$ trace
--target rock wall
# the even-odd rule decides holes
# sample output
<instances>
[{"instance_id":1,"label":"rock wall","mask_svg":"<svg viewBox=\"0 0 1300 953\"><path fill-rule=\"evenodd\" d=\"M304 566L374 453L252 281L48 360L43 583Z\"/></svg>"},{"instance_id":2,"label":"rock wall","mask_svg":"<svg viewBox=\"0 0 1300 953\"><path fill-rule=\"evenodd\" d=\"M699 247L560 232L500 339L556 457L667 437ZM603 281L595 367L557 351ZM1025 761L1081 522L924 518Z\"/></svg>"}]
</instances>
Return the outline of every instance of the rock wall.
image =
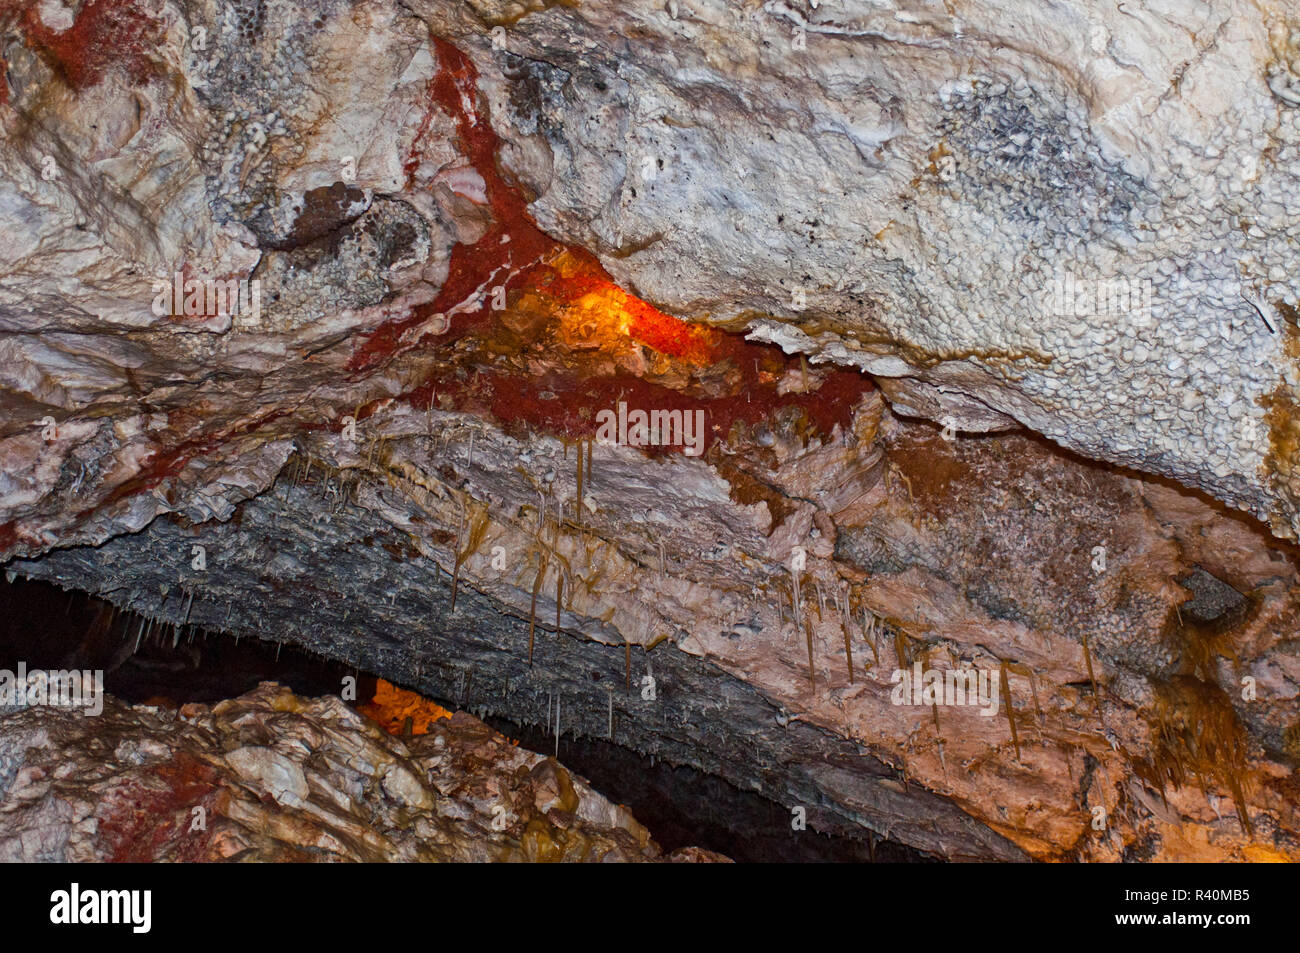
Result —
<instances>
[{"instance_id":1,"label":"rock wall","mask_svg":"<svg viewBox=\"0 0 1300 953\"><path fill-rule=\"evenodd\" d=\"M70 712L35 708L9 714L0 748L0 778L4 779L4 807L0 811L0 856L8 862L302 862L307 861L402 862L709 861L726 859L706 851L685 848L665 857L645 829L624 809L607 801L553 760L519 748L465 712L431 724L428 731L401 739L387 734L336 699L307 700L269 682L253 692L214 706L186 705L179 713L110 701L98 719L81 718Z\"/></svg>"},{"instance_id":2,"label":"rock wall","mask_svg":"<svg viewBox=\"0 0 1300 953\"><path fill-rule=\"evenodd\" d=\"M1283 4L1091 5L646 2L612 4L89 0L76 4L1 2L0 161L0 556L12 571L89 589L167 622L295 641L447 698L471 669L492 712L535 722L543 689L574 698L575 730L597 735L617 704L628 747L699 765L789 805L817 803L827 829L882 833L940 857L1006 858L1295 857L1295 529L1296 292L1289 269L1300 78L1294 16ZM595 443L597 414L620 403L706 416L698 454ZM894 675L914 666L997 673L998 715L896 702ZM679 687L638 702L653 665Z\"/></svg>"}]
</instances>

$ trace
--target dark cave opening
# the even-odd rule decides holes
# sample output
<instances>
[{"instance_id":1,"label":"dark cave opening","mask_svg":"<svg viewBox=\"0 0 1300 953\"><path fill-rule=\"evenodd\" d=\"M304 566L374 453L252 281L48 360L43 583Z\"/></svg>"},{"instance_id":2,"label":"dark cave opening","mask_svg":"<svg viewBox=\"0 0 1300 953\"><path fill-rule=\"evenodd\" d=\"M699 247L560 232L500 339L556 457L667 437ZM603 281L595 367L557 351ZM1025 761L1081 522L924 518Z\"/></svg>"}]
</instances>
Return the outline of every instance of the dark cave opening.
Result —
<instances>
[{"instance_id":1,"label":"dark cave opening","mask_svg":"<svg viewBox=\"0 0 1300 953\"><path fill-rule=\"evenodd\" d=\"M132 704L153 704L173 709L190 702L209 704L250 691L263 681L276 681L307 697L338 693L344 676L356 677L358 702L363 703L373 695L375 678L332 660L308 653L288 644L283 646L254 638L236 638L195 627L154 624L137 613L119 611L110 603L77 589L66 590L50 583L17 578L0 582L0 667L13 672L20 661L30 669L104 670L104 691Z\"/></svg>"},{"instance_id":2,"label":"dark cave opening","mask_svg":"<svg viewBox=\"0 0 1300 953\"><path fill-rule=\"evenodd\" d=\"M790 809L757 794L739 789L715 775L645 756L602 739L561 737L561 762L585 777L606 797L628 806L652 831L657 842L667 851L694 845L720 852L739 862L933 862L934 858L893 841L831 835L812 830L792 830ZM488 717L488 725L540 752L554 751L555 738L535 727Z\"/></svg>"},{"instance_id":3,"label":"dark cave opening","mask_svg":"<svg viewBox=\"0 0 1300 953\"><path fill-rule=\"evenodd\" d=\"M361 707L374 698L378 677L287 644L282 645L254 637L240 638L192 626L157 623L83 591L16 577L0 580L0 670L16 671L21 662L30 670L103 670L103 691L129 703L152 705L174 710L188 703L211 704L246 693L264 681L278 682L305 698L337 694L347 675L356 678L357 698L352 707ZM666 852L696 844L741 862L928 862L933 858L890 840L792 830L789 808L689 766L669 764L601 739L562 737L560 762L588 780L602 795L629 808ZM555 739L540 728L490 716L484 721L500 733L539 753L554 753ZM451 699L434 699L450 711L460 707Z\"/></svg>"}]
</instances>

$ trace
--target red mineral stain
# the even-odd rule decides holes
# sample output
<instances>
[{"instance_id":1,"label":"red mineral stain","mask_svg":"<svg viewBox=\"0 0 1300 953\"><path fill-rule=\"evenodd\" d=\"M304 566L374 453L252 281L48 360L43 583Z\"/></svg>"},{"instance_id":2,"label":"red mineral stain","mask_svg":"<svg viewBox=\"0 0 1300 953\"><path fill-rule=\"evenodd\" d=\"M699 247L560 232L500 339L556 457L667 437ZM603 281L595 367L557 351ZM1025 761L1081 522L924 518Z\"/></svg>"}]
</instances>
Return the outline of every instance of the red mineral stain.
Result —
<instances>
[{"instance_id":1,"label":"red mineral stain","mask_svg":"<svg viewBox=\"0 0 1300 953\"><path fill-rule=\"evenodd\" d=\"M830 371L812 393L778 395L777 382L797 364L774 348L668 315L618 286L589 251L556 242L537 227L518 188L506 181L497 163L499 140L478 108L477 71L465 55L444 40L434 39L440 68L428 87L429 102L407 164L408 175L418 169L421 142L428 133L435 107L454 119L459 147L482 178L494 224L479 241L454 247L448 277L435 301L377 329L353 353L348 369L361 373L420 343L413 332L435 315L459 308L439 342L445 345L476 335L489 353L518 349L506 342L500 315L490 308L491 288L502 287L510 299L551 325L546 331L570 351L598 352L605 360L599 367L585 366L580 356L561 361L539 377L488 369L475 370L469 378L430 381L405 396L416 408L428 408L436 397L440 406L489 414L509 429L533 429L568 438L589 438L596 433L595 413L625 399L630 409L706 410L706 445L727 436L737 421L755 424L788 407L802 412L809 428L825 433L847 424L862 394L873 388L868 378L853 370ZM639 348L662 379L631 372L631 354ZM681 379L708 375L716 383L707 389L696 379L682 387ZM646 448L648 452L669 452L678 448ZM724 376L729 385L719 388L715 381ZM666 385L671 370L674 386Z\"/></svg>"},{"instance_id":2,"label":"red mineral stain","mask_svg":"<svg viewBox=\"0 0 1300 953\"><path fill-rule=\"evenodd\" d=\"M597 413L606 409L616 412L619 401L626 403L629 410L704 411L705 433L704 452L720 439L725 440L738 422L753 426L771 419L778 410L792 413L803 420L807 434L831 434L837 425L846 430L863 395L874 388L869 380L854 370L839 369L829 372L819 388L809 393L778 395L775 382L764 382L751 375L741 374L739 383L727 393L715 396L687 393L622 371L608 376L586 376L557 369L537 378L482 371L466 381L446 380L428 383L407 396L416 409L427 409L436 397L441 408L489 415L516 437L534 431L570 439L594 439L598 431ZM640 448L649 456L686 452L684 446L648 446ZM770 357L768 350L748 345Z\"/></svg>"},{"instance_id":3,"label":"red mineral stain","mask_svg":"<svg viewBox=\"0 0 1300 953\"><path fill-rule=\"evenodd\" d=\"M82 5L73 22L66 30L57 31L45 23L36 4L9 0L0 7L0 26L7 19L17 18L27 45L39 53L73 90L81 90L98 85L111 71L120 70L134 83L143 83L157 75L158 65L152 54L163 42L163 25L143 9L138 0L88 0Z\"/></svg>"},{"instance_id":4,"label":"red mineral stain","mask_svg":"<svg viewBox=\"0 0 1300 953\"><path fill-rule=\"evenodd\" d=\"M175 842L181 846L177 860L204 860L209 835L202 831L189 832L195 806L205 807L209 827L221 792L215 769L186 753L178 752L172 760L151 767L148 781L132 777L112 789L97 805L98 834L105 854L112 862L152 862L165 853L172 856L166 845Z\"/></svg>"},{"instance_id":5,"label":"red mineral stain","mask_svg":"<svg viewBox=\"0 0 1300 953\"><path fill-rule=\"evenodd\" d=\"M427 135L435 105L455 120L459 146L485 183L485 192L494 224L475 244L459 244L453 249L447 278L436 299L405 318L386 323L370 335L352 356L348 369L364 372L415 341L403 341L403 335L435 314L462 308L451 322L452 339L483 324L489 313L486 289L500 287L507 292L532 286L568 305L587 295L604 296L630 319L628 332L650 347L675 356L705 358L713 332L665 314L619 288L588 252L559 243L537 227L517 186L507 182L497 163L499 140L486 117L479 115L477 100L477 73L471 61L449 42L433 38L440 66L428 87L429 102L405 167L409 176L419 167L421 142ZM558 272L553 262L562 254L570 258L570 267ZM476 294L484 300L470 305Z\"/></svg>"},{"instance_id":6,"label":"red mineral stain","mask_svg":"<svg viewBox=\"0 0 1300 953\"><path fill-rule=\"evenodd\" d=\"M142 492L150 491L179 474L191 459L202 456L236 437L247 435L284 416L284 411L272 411L243 425L220 432L202 435L185 441L174 447L168 448L161 447L147 455L140 470L136 475L117 486L99 503L77 514L77 520L81 521L103 508Z\"/></svg>"},{"instance_id":7,"label":"red mineral stain","mask_svg":"<svg viewBox=\"0 0 1300 953\"><path fill-rule=\"evenodd\" d=\"M432 40L438 56L439 70L428 86L429 105L406 165L408 176L419 166L419 143L427 134L434 105L455 120L459 145L483 180L494 224L475 244L459 244L453 249L447 278L435 301L416 309L410 317L391 321L379 327L362 343L349 361L349 370L366 371L413 342L402 341L405 332L426 322L430 317L465 304L486 285L515 288L524 272L546 255L563 247L537 227L527 212L527 202L504 178L496 163L498 140L487 119L479 115L477 104L477 73L471 61L453 45L435 36ZM486 302L454 317L455 326L471 326L488 311Z\"/></svg>"}]
</instances>

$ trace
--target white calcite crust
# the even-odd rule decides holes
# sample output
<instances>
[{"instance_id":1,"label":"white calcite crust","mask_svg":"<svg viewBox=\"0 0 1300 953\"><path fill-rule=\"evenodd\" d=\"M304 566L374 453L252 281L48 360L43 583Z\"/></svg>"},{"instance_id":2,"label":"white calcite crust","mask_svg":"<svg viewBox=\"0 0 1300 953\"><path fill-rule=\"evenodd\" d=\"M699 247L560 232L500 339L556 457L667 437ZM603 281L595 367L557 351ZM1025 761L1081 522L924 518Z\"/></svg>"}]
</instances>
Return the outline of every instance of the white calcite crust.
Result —
<instances>
[{"instance_id":1,"label":"white calcite crust","mask_svg":"<svg viewBox=\"0 0 1300 953\"><path fill-rule=\"evenodd\" d=\"M959 396L950 401L912 397L905 405L976 432L1020 423L1086 455L1172 477L1270 521L1277 534L1294 537L1300 486L1267 408L1298 381L1286 343L1297 330L1278 305L1300 302L1292 265L1299 193L1300 115L1297 106L1300 22L1284 9L1229 2L1187 4L865 3L808 3L634 0L617 4L556 5L508 25L504 53L468 14L453 24L486 77L505 74L493 120L502 135L544 142L506 157L546 156L516 169L542 194L533 208L546 229L599 250L612 274L664 308L708 321L743 319L766 341L879 375L924 381ZM1089 286L1118 281L1148 291L1149 315L1118 305L1103 315L1052 300L1056 280ZM471 3L487 22L519 13L520 3ZM506 108L519 82L535 91L533 111Z\"/></svg>"}]
</instances>

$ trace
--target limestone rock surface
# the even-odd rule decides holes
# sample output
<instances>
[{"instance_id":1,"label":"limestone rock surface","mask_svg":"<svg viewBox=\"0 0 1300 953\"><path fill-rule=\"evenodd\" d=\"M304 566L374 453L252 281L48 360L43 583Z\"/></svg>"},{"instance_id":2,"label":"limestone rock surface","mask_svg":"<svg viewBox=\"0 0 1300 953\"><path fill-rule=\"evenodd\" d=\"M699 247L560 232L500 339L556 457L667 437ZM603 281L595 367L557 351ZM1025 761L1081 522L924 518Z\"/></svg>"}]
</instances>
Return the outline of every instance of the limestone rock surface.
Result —
<instances>
[{"instance_id":1,"label":"limestone rock surface","mask_svg":"<svg viewBox=\"0 0 1300 953\"><path fill-rule=\"evenodd\" d=\"M0 557L9 572L87 589L166 624L289 641L491 714L539 725L552 692L570 699L573 730L705 770L790 807L807 804L812 828L892 840L953 859L1295 859L1297 848L1297 454L1296 172L1300 146L1300 21L1288 4L1190 3L629 0L625 2L313 0L0 0ZM700 454L594 443L596 414L619 404L706 414ZM998 674L998 715L894 702L894 676L915 666ZM248 751L212 769L314 805L310 775ZM312 837L351 857L381 848L316 817ZM119 711L132 730L199 743L182 724ZM48 851L99 849L50 820ZM284 841L239 840L224 843L279 856ZM385 832L396 852L425 849Z\"/></svg>"},{"instance_id":2,"label":"limestone rock surface","mask_svg":"<svg viewBox=\"0 0 1300 953\"><path fill-rule=\"evenodd\" d=\"M665 857L628 810L610 803L552 759L521 749L466 712L432 723L428 734L395 738L336 698L306 699L270 682L253 692L211 707L190 704L178 712L108 700L102 717L84 717L68 710L33 708L0 714L0 857L7 861L453 862L723 860L717 855L689 847Z\"/></svg>"}]
</instances>

